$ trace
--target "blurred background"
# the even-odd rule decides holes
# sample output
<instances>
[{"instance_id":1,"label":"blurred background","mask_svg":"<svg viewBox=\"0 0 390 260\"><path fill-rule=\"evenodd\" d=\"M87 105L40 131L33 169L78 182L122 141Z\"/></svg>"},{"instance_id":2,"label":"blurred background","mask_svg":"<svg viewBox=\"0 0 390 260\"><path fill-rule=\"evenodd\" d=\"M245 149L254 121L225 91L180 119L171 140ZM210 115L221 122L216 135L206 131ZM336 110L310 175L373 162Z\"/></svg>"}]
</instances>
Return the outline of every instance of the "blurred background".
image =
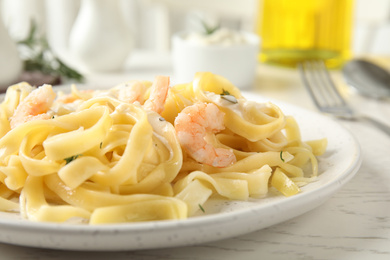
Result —
<instances>
[{"instance_id":1,"label":"blurred background","mask_svg":"<svg viewBox=\"0 0 390 260\"><path fill-rule=\"evenodd\" d=\"M258 0L161 0L120 0L121 10L124 15L125 21L131 33L135 48L144 49L168 50L170 46L170 34L185 29L192 29L196 24L198 16L221 20L222 24L232 28L254 31ZM61 44L66 44L67 36L77 15L81 0L2 0L2 18L11 35L16 39L24 37L28 32L31 18L36 20L42 33L46 33L54 48L62 48ZM355 53L369 53L390 55L390 0L355 0L355 6L354 10L355 22L353 49ZM118 0L113 0L112 4Z\"/></svg>"},{"instance_id":2,"label":"blurred background","mask_svg":"<svg viewBox=\"0 0 390 260\"><path fill-rule=\"evenodd\" d=\"M259 14L259 0L253 0L109 0L0 0L1 18L10 37L16 42L27 39L31 31L31 26L34 25L34 36L46 39L52 52L68 65L73 66L82 71L86 71L87 65L83 67L77 61L77 55L83 55L92 61L94 55L91 49L102 48L108 44L115 44L115 53L107 53L111 64L120 64L119 58L125 56L130 60L134 51L142 52L169 53L171 49L171 35L179 31L188 30L198 30L200 25L199 20L205 20L211 23L220 23L223 27L254 32L256 24L256 19ZM352 52L356 56L368 54L390 56L390 0L355 0L353 10ZM103 71L114 71L120 69L114 66L108 67L94 60L95 69ZM109 25L98 21L110 21Z\"/></svg>"}]
</instances>

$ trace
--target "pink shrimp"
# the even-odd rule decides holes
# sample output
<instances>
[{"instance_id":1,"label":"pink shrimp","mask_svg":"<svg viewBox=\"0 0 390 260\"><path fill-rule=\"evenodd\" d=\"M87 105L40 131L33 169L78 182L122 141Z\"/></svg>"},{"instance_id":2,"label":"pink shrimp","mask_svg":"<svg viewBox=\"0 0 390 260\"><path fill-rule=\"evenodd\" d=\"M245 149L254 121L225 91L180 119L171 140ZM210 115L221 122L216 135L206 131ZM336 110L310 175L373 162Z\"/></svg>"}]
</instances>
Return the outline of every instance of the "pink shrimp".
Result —
<instances>
[{"instance_id":1,"label":"pink shrimp","mask_svg":"<svg viewBox=\"0 0 390 260\"><path fill-rule=\"evenodd\" d=\"M137 101L141 103L141 105L144 101L144 97L143 96L145 92L146 87L145 86L141 81L128 81L130 82L123 83L118 86L119 87L118 92L118 99L125 102L132 103L136 102Z\"/></svg>"},{"instance_id":2,"label":"pink shrimp","mask_svg":"<svg viewBox=\"0 0 390 260\"><path fill-rule=\"evenodd\" d=\"M75 102L77 100L83 99L86 100L92 97L94 91L92 90L78 90L78 92L79 96L72 93L64 95L57 97L57 100L55 101L65 104L67 104ZM83 96L80 96L81 95Z\"/></svg>"},{"instance_id":3,"label":"pink shrimp","mask_svg":"<svg viewBox=\"0 0 390 260\"><path fill-rule=\"evenodd\" d=\"M223 119L224 113L218 109L216 105L212 103L207 104L203 103L197 103L183 109L176 118L174 123L176 132L180 143L190 156L191 156L198 162L220 168L228 166L237 161L233 151L223 148L217 148L206 142L206 136L209 134L214 134L224 129Z\"/></svg>"},{"instance_id":4,"label":"pink shrimp","mask_svg":"<svg viewBox=\"0 0 390 260\"><path fill-rule=\"evenodd\" d=\"M12 129L19 125L32 120L45 119L50 119L52 116L46 113L49 109L53 102L56 96L50 85L46 85L46 84L34 90L24 99L20 102L18 106L15 110L13 115L10 119L10 125Z\"/></svg>"},{"instance_id":5,"label":"pink shrimp","mask_svg":"<svg viewBox=\"0 0 390 260\"><path fill-rule=\"evenodd\" d=\"M151 91L149 99L145 101L144 107L149 110L156 111L154 112L160 113L164 110L164 106L166 98L168 93L170 81L169 77L165 76L156 76L156 77L151 87Z\"/></svg>"}]
</instances>

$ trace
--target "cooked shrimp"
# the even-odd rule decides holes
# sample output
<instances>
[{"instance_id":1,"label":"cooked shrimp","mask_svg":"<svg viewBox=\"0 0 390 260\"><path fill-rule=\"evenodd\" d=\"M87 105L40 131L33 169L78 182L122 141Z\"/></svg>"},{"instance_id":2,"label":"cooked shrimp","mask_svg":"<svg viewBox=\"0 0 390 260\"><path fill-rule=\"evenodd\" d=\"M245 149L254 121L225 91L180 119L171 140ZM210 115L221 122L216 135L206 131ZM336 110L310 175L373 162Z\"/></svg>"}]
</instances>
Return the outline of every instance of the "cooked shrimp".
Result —
<instances>
[{"instance_id":1,"label":"cooked shrimp","mask_svg":"<svg viewBox=\"0 0 390 260\"><path fill-rule=\"evenodd\" d=\"M46 114L52 104L56 96L50 85L46 85L46 84L34 90L22 100L18 106L15 110L13 115L10 119L11 128L14 128L19 125L32 120L43 119L50 119L52 115Z\"/></svg>"},{"instance_id":2,"label":"cooked shrimp","mask_svg":"<svg viewBox=\"0 0 390 260\"><path fill-rule=\"evenodd\" d=\"M151 87L151 91L149 99L145 101L144 107L149 110L156 111L154 112L160 113L164 110L164 106L166 98L168 93L170 81L169 77L165 76L157 76L154 81Z\"/></svg>"},{"instance_id":3,"label":"cooked shrimp","mask_svg":"<svg viewBox=\"0 0 390 260\"><path fill-rule=\"evenodd\" d=\"M141 103L141 105L144 101L144 95L146 87L145 86L141 81L130 81L120 84L118 87L118 99L124 102L133 103L137 101Z\"/></svg>"},{"instance_id":4,"label":"cooked shrimp","mask_svg":"<svg viewBox=\"0 0 390 260\"><path fill-rule=\"evenodd\" d=\"M74 87L72 86L72 93L68 94L65 94L57 97L56 101L60 103L67 104L75 102L77 100L86 100L92 98L94 91L92 90L78 90Z\"/></svg>"},{"instance_id":5,"label":"cooked shrimp","mask_svg":"<svg viewBox=\"0 0 390 260\"><path fill-rule=\"evenodd\" d=\"M228 166L237 161L233 151L223 148L217 148L206 142L207 135L216 133L224 129L223 119L224 113L218 109L216 105L212 103L207 104L203 103L197 103L183 109L176 118L174 123L176 132L180 143L190 156L191 156L198 162L220 168Z\"/></svg>"}]
</instances>

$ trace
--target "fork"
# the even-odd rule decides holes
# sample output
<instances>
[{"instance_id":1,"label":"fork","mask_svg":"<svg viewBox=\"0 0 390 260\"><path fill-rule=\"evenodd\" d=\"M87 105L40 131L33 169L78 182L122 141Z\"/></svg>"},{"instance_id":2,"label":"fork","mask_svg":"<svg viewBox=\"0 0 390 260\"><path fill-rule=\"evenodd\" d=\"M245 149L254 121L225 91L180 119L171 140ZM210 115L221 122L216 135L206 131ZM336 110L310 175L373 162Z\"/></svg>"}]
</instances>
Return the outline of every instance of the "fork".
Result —
<instances>
[{"instance_id":1,"label":"fork","mask_svg":"<svg viewBox=\"0 0 390 260\"><path fill-rule=\"evenodd\" d=\"M387 125L373 118L366 115L356 113L348 104L339 92L330 75L323 61L306 61L299 64L298 67L304 84L314 103L319 110L324 113L330 114L338 118L354 121L365 121L370 123L386 133L390 136L390 126Z\"/></svg>"}]
</instances>

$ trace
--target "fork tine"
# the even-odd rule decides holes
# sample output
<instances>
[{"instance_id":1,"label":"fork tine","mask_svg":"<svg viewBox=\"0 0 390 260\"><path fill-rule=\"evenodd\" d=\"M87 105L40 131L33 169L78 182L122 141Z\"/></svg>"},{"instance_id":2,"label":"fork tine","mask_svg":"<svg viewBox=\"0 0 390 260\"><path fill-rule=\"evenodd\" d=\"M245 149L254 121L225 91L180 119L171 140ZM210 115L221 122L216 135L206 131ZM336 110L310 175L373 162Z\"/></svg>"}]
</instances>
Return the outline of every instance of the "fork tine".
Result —
<instances>
[{"instance_id":1,"label":"fork tine","mask_svg":"<svg viewBox=\"0 0 390 260\"><path fill-rule=\"evenodd\" d=\"M330 100L331 103L332 101L331 97L329 97L329 93L327 85L328 81L324 79L321 69L316 61L306 61L303 65L305 80L306 78L306 88L307 86L314 97L317 101L317 102L321 109L325 106L328 106Z\"/></svg>"},{"instance_id":2,"label":"fork tine","mask_svg":"<svg viewBox=\"0 0 390 260\"><path fill-rule=\"evenodd\" d=\"M305 63L300 63L298 64L298 68L300 72L303 83L317 108L320 110L322 110L322 106L319 102L319 99L311 87L312 85L309 80L310 76L306 72L306 67L310 65L308 62L303 62Z\"/></svg>"},{"instance_id":3,"label":"fork tine","mask_svg":"<svg viewBox=\"0 0 390 260\"><path fill-rule=\"evenodd\" d=\"M380 129L390 136L390 127L384 123L366 115L361 115L354 113L353 109L350 108L342 96L341 96L331 78L323 62L318 62L312 61L310 62L305 62L298 65L302 80L312 99L319 110L323 112L332 114L339 118L350 120L360 120L368 122Z\"/></svg>"},{"instance_id":4,"label":"fork tine","mask_svg":"<svg viewBox=\"0 0 390 260\"><path fill-rule=\"evenodd\" d=\"M308 91L318 109L323 112L328 112L339 113L344 112L348 113L352 112L348 108L346 102L340 94L332 80L326 67L323 61L307 61L299 65L299 68L303 83Z\"/></svg>"},{"instance_id":5,"label":"fork tine","mask_svg":"<svg viewBox=\"0 0 390 260\"><path fill-rule=\"evenodd\" d=\"M336 100L337 103L338 101L341 105L345 106L347 105L343 97L341 96L339 91L333 81L330 75L328 70L325 65L323 61L318 61L317 64L319 71L322 72L321 75L323 77L323 81L326 88L327 86L328 90L329 96L331 96L332 100Z\"/></svg>"}]
</instances>

